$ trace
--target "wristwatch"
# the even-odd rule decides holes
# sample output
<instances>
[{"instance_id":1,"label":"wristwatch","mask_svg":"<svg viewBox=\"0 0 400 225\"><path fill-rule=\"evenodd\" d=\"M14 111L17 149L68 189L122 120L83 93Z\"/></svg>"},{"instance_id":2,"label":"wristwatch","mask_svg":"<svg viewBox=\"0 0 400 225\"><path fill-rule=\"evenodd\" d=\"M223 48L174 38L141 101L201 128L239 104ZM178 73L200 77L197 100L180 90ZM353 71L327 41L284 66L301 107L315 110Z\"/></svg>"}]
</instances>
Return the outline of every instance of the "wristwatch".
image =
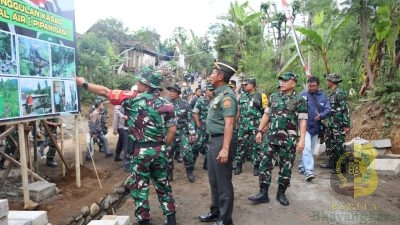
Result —
<instances>
[{"instance_id":1,"label":"wristwatch","mask_svg":"<svg viewBox=\"0 0 400 225\"><path fill-rule=\"evenodd\" d=\"M88 82L85 81L82 85L82 86L84 89L88 89Z\"/></svg>"}]
</instances>

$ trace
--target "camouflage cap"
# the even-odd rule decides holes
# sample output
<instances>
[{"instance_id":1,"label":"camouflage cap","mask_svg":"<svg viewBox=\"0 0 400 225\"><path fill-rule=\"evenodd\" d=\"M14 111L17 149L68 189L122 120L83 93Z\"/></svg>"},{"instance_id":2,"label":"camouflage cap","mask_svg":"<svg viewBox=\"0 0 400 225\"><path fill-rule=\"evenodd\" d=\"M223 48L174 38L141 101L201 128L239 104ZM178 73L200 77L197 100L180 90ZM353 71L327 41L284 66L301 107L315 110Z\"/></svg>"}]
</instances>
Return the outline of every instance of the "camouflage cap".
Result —
<instances>
[{"instance_id":1,"label":"camouflage cap","mask_svg":"<svg viewBox=\"0 0 400 225\"><path fill-rule=\"evenodd\" d=\"M255 88L256 86L256 79L254 78L247 78L245 79L244 79L243 83L244 85L250 83L248 84L252 84Z\"/></svg>"},{"instance_id":2,"label":"camouflage cap","mask_svg":"<svg viewBox=\"0 0 400 225\"><path fill-rule=\"evenodd\" d=\"M284 73L278 77L278 80L286 80L284 81L293 80L296 82L297 82L297 77L294 73L290 72L285 72L287 73Z\"/></svg>"},{"instance_id":3,"label":"camouflage cap","mask_svg":"<svg viewBox=\"0 0 400 225\"><path fill-rule=\"evenodd\" d=\"M160 89L162 90L161 84L162 78L160 74L149 67L145 67L142 71L142 72L137 75L136 76L136 80L151 87L151 88Z\"/></svg>"},{"instance_id":4,"label":"camouflage cap","mask_svg":"<svg viewBox=\"0 0 400 225\"><path fill-rule=\"evenodd\" d=\"M179 84L175 84L166 88L168 89L166 90L171 91L171 89L178 91L179 93L183 93L181 91L181 86Z\"/></svg>"},{"instance_id":5,"label":"camouflage cap","mask_svg":"<svg viewBox=\"0 0 400 225\"><path fill-rule=\"evenodd\" d=\"M338 83L342 82L342 80L339 75L338 75L334 73L330 73L326 78L326 80L336 83Z\"/></svg>"},{"instance_id":6,"label":"camouflage cap","mask_svg":"<svg viewBox=\"0 0 400 225\"><path fill-rule=\"evenodd\" d=\"M234 65L226 61L222 60L215 59L214 64L213 62L214 69L218 69L223 71L225 72L227 76L231 77L232 76L236 73L238 68Z\"/></svg>"}]
</instances>

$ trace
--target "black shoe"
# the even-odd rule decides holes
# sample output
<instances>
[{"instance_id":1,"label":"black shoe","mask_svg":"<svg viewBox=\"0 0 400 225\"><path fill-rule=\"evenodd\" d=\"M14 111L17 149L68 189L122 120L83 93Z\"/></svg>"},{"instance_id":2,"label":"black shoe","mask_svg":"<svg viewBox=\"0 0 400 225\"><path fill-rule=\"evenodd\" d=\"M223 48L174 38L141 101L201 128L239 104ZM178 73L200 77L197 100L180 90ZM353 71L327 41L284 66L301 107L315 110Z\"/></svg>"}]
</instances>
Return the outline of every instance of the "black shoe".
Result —
<instances>
[{"instance_id":1,"label":"black shoe","mask_svg":"<svg viewBox=\"0 0 400 225\"><path fill-rule=\"evenodd\" d=\"M52 159L51 161L47 161L46 164L48 167L53 167L53 168L57 167L58 164L54 161Z\"/></svg>"},{"instance_id":2,"label":"black shoe","mask_svg":"<svg viewBox=\"0 0 400 225\"><path fill-rule=\"evenodd\" d=\"M144 221L140 221L139 224L140 225L153 225L152 222L151 224L149 220L142 220Z\"/></svg>"},{"instance_id":3,"label":"black shoe","mask_svg":"<svg viewBox=\"0 0 400 225\"><path fill-rule=\"evenodd\" d=\"M204 158L203 167L204 171L205 170L209 169L207 167L207 158Z\"/></svg>"},{"instance_id":4,"label":"black shoe","mask_svg":"<svg viewBox=\"0 0 400 225\"><path fill-rule=\"evenodd\" d=\"M320 168L329 169L334 169L334 163L332 158L328 158L325 163L320 164Z\"/></svg>"},{"instance_id":5,"label":"black shoe","mask_svg":"<svg viewBox=\"0 0 400 225\"><path fill-rule=\"evenodd\" d=\"M279 201L281 205L286 206L290 205L289 204L289 200L288 200L285 195L286 187L282 185L279 185L278 188L277 197L276 197L278 201Z\"/></svg>"},{"instance_id":6,"label":"black shoe","mask_svg":"<svg viewBox=\"0 0 400 225\"><path fill-rule=\"evenodd\" d=\"M218 220L219 216L219 214L214 214L210 212L208 214L202 215L199 216L199 220L202 222L213 222Z\"/></svg>"},{"instance_id":7,"label":"black shoe","mask_svg":"<svg viewBox=\"0 0 400 225\"><path fill-rule=\"evenodd\" d=\"M109 158L113 156L115 156L113 155L115 154L110 152L106 154L105 157L105 158Z\"/></svg>"},{"instance_id":8,"label":"black shoe","mask_svg":"<svg viewBox=\"0 0 400 225\"><path fill-rule=\"evenodd\" d=\"M188 171L187 173L187 177L190 183L191 181L192 183L195 181L195 177L192 171Z\"/></svg>"},{"instance_id":9,"label":"black shoe","mask_svg":"<svg viewBox=\"0 0 400 225\"><path fill-rule=\"evenodd\" d=\"M85 156L85 161L91 161L92 158L88 156Z\"/></svg>"},{"instance_id":10,"label":"black shoe","mask_svg":"<svg viewBox=\"0 0 400 225\"><path fill-rule=\"evenodd\" d=\"M114 159L116 161L123 161L123 160L120 156L116 155Z\"/></svg>"},{"instance_id":11,"label":"black shoe","mask_svg":"<svg viewBox=\"0 0 400 225\"><path fill-rule=\"evenodd\" d=\"M340 172L341 174L346 173L346 168L344 164L342 164L340 170ZM338 170L336 168L332 168L334 169L329 170L330 173L335 174L339 174Z\"/></svg>"},{"instance_id":12,"label":"black shoe","mask_svg":"<svg viewBox=\"0 0 400 225\"><path fill-rule=\"evenodd\" d=\"M178 224L176 222L175 214L171 214L173 215L169 215L168 214L167 219L164 223L164 225L174 225Z\"/></svg>"},{"instance_id":13,"label":"black shoe","mask_svg":"<svg viewBox=\"0 0 400 225\"><path fill-rule=\"evenodd\" d=\"M216 225L233 225L233 223L232 222L228 222L228 223L221 220L219 220L215 223L213 224Z\"/></svg>"},{"instance_id":14,"label":"black shoe","mask_svg":"<svg viewBox=\"0 0 400 225\"><path fill-rule=\"evenodd\" d=\"M253 171L253 175L255 176L259 176L260 172L258 167L255 166Z\"/></svg>"},{"instance_id":15,"label":"black shoe","mask_svg":"<svg viewBox=\"0 0 400 225\"><path fill-rule=\"evenodd\" d=\"M242 166L241 165L237 165L235 171L234 170L234 175L240 175L242 172Z\"/></svg>"},{"instance_id":16,"label":"black shoe","mask_svg":"<svg viewBox=\"0 0 400 225\"><path fill-rule=\"evenodd\" d=\"M6 168L4 166L4 162L0 162L0 170L5 170Z\"/></svg>"}]
</instances>

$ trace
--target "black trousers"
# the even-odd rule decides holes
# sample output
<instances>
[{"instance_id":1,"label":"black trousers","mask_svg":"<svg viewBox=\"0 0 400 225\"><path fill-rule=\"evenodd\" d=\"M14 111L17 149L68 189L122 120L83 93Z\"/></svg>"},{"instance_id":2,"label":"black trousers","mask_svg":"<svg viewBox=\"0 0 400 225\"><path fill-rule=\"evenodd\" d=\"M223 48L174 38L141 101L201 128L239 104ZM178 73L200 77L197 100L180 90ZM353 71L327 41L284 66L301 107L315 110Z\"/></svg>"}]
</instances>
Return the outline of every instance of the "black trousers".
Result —
<instances>
[{"instance_id":1,"label":"black trousers","mask_svg":"<svg viewBox=\"0 0 400 225\"><path fill-rule=\"evenodd\" d=\"M236 136L234 133L230 146L228 164L223 164L219 163L216 159L222 147L224 136L214 137L210 137L208 143L208 148L207 161L209 182L211 190L211 205L210 209L211 213L215 214L219 214L219 219L223 221L226 225L232 223L232 215L234 200L234 192L232 182L232 167L233 155L234 149L236 145Z\"/></svg>"},{"instance_id":2,"label":"black trousers","mask_svg":"<svg viewBox=\"0 0 400 225\"><path fill-rule=\"evenodd\" d=\"M123 128L119 128L118 130L117 128L118 136L118 141L117 143L115 153L116 153L115 157L120 156L121 153L123 149L124 145L125 133Z\"/></svg>"}]
</instances>

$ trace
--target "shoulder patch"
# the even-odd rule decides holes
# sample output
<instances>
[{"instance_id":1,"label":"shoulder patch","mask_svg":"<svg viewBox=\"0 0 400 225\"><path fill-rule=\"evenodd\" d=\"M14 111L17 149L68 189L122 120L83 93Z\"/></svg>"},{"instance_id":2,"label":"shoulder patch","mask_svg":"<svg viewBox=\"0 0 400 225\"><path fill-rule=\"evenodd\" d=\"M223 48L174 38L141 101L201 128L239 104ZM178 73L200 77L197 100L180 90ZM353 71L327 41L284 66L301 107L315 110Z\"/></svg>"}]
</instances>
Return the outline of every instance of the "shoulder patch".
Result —
<instances>
[{"instance_id":1,"label":"shoulder patch","mask_svg":"<svg viewBox=\"0 0 400 225\"><path fill-rule=\"evenodd\" d=\"M223 107L226 108L230 108L232 104L232 99L229 97L225 97L223 100Z\"/></svg>"}]
</instances>

